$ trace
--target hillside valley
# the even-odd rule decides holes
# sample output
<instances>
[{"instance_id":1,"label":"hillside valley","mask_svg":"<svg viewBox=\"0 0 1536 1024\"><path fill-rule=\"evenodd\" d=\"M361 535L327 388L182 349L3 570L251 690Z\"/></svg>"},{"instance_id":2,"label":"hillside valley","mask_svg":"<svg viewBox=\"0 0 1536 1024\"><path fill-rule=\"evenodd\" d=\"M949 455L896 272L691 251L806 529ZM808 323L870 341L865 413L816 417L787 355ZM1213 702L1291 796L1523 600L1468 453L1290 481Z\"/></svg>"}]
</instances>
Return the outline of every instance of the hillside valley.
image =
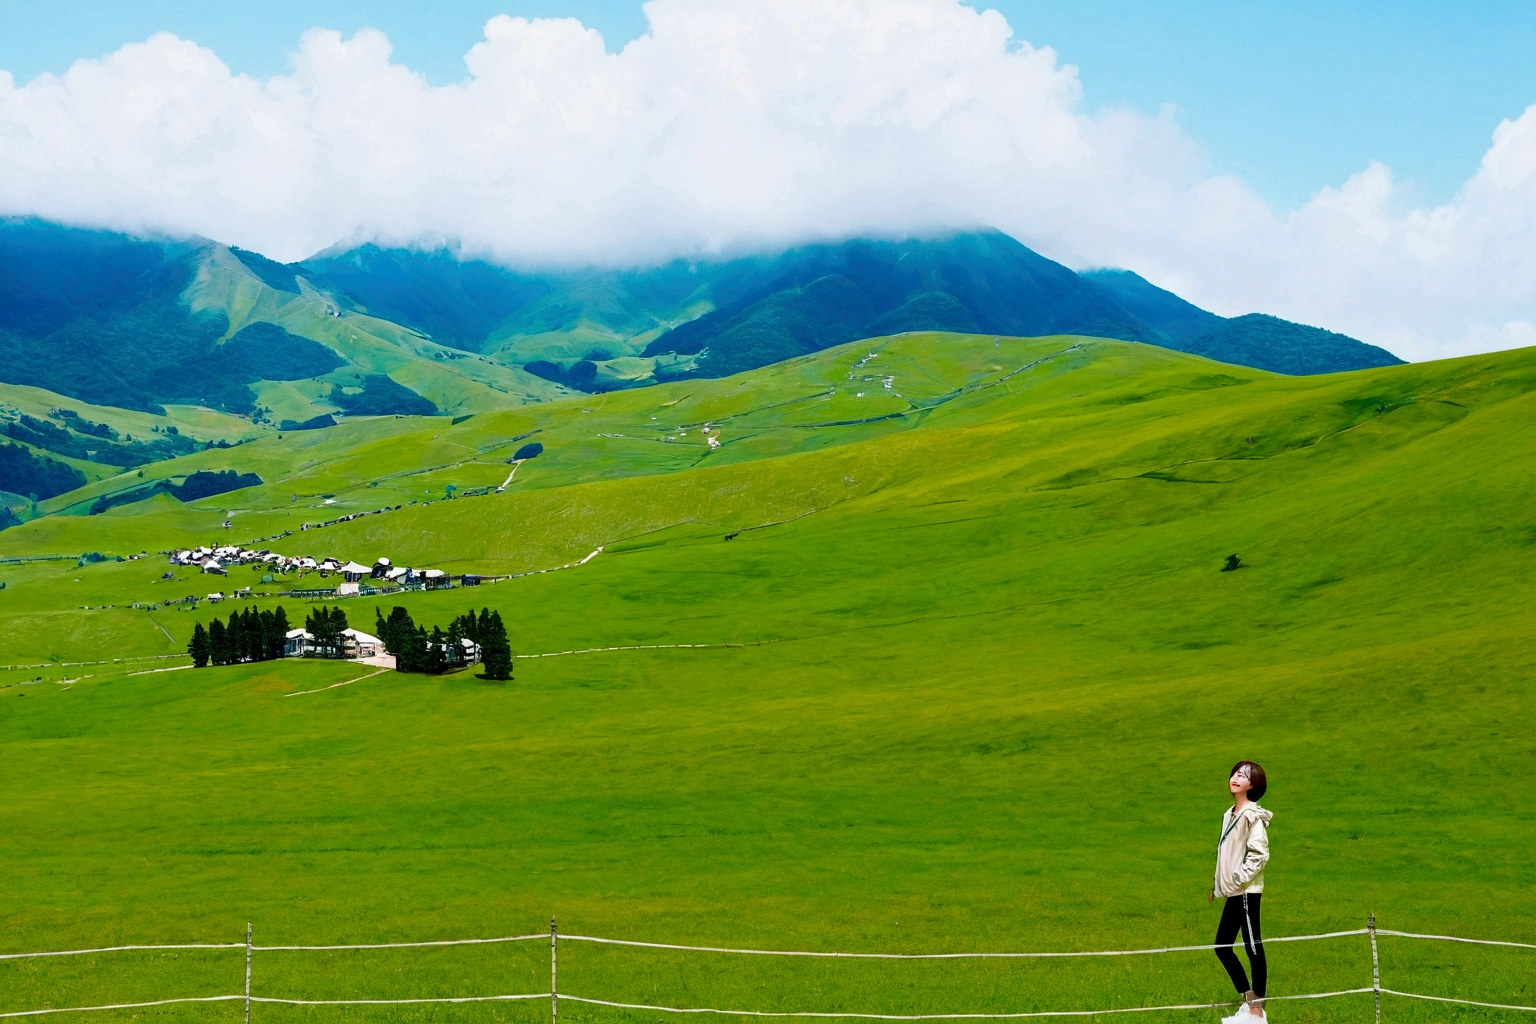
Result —
<instances>
[{"instance_id":1,"label":"hillside valley","mask_svg":"<svg viewBox=\"0 0 1536 1024\"><path fill-rule=\"evenodd\" d=\"M481 414L578 393L599 393L675 380L717 378L870 336L939 329L1014 335L1069 333L1139 341L1287 374L1310 374L1394 363L1391 354L1340 335L1257 314L1228 320L1208 313L1126 271L1072 272L995 231L893 242L860 240L715 261L677 261L651 269L515 271L441 250L337 249L293 265L204 239L146 239L11 217L0 222L0 506L0 529L48 512L43 503L91 482L213 446L222 447L285 431L325 429L351 417ZM140 476L117 487L127 494Z\"/></svg>"},{"instance_id":2,"label":"hillside valley","mask_svg":"<svg viewBox=\"0 0 1536 1024\"><path fill-rule=\"evenodd\" d=\"M739 375L562 399L468 417L366 417L157 461L134 484L210 472L254 473L262 483L186 502L164 492L90 516L89 504L121 485L105 478L50 500L55 512L0 533L0 740L13 784L2 799L14 882L0 902L14 948L224 937L253 918L269 941L378 941L546 931L552 913L571 931L697 943L902 950L1112 948L1207 941L1208 838L1235 750L1269 767L1275 824L1273 935L1356 928L1369 911L1394 928L1527 940L1532 812L1522 791L1492 784L1536 768L1525 719L1536 656L1522 623L1531 601L1533 351L1293 378L1107 339L914 333L844 345ZM482 605L500 610L519 656L513 682L414 676L309 659L175 671L193 625L228 613L204 594L250 587L239 603L303 618L338 580L238 566L218 577L168 563L162 551L205 542L514 577L478 586L328 600L364 628L397 603L430 624ZM1204 961L1171 960L1152 974L1081 962L897 974L877 965L746 965L577 949L560 966L573 990L644 1003L658 970L702 1004L797 1010L809 1001L891 1013L1145 1005L1220 997ZM257 964L262 991L334 997L538 990L538 957L465 950L442 977L380 952L386 975L303 954ZM1385 942L1382 967L1403 989L1515 1002L1529 997L1525 953L1407 945ZM80 999L211 986L236 966L217 952L164 967L130 955L113 974L70 981ZM1343 940L1285 947L1286 985L1311 991L1354 985L1363 950ZM38 1003L61 965L7 960L0 1010ZM1369 997L1289 1009L1304 1021L1370 1020ZM1440 1020L1415 1004L1393 1004L1394 1020Z\"/></svg>"}]
</instances>

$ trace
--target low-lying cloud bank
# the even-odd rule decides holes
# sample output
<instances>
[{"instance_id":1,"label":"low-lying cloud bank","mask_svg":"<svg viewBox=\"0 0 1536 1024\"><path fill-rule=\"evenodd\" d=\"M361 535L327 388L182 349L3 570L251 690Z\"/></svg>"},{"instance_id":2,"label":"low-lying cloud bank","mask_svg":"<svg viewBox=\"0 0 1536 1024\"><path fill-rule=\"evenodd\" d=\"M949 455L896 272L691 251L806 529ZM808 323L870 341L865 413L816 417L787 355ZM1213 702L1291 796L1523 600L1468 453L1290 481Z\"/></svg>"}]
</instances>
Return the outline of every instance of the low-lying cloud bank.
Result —
<instances>
[{"instance_id":1,"label":"low-lying cloud bank","mask_svg":"<svg viewBox=\"0 0 1536 1024\"><path fill-rule=\"evenodd\" d=\"M341 240L450 240L506 263L632 263L861 234L891 235L991 224L1070 266L1127 266L1222 314L1264 311L1345 332L1417 359L1536 343L1536 105L1498 126L1478 171L1445 206L1414 208L1387 168L1375 163L1288 215L1275 211L1240 180L1215 173L1170 112L1084 111L1076 67L1061 65L1052 49L1023 43L1000 14L945 0L778 0L774 3L654 0L646 8L651 30L614 55L579 21L495 17L467 56L464 81L440 88L396 62L382 33L311 30L300 39L289 74L265 80L232 74L213 52L166 33L21 85L0 71L0 211L134 231L205 235L291 261Z\"/></svg>"}]
</instances>

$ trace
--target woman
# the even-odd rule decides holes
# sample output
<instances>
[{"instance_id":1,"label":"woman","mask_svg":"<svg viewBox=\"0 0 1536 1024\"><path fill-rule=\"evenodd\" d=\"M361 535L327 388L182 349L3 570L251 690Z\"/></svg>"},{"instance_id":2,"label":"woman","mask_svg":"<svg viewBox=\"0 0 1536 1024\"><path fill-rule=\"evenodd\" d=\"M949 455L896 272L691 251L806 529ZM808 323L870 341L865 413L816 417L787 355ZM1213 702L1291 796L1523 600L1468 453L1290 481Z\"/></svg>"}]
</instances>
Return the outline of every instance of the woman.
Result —
<instances>
[{"instance_id":1,"label":"woman","mask_svg":"<svg viewBox=\"0 0 1536 1024\"><path fill-rule=\"evenodd\" d=\"M1267 967L1262 939L1260 904L1264 886L1263 869L1269 858L1267 827L1273 814L1257 805L1268 787L1264 770L1258 763L1244 760L1234 765L1228 780L1234 804L1223 817L1213 889L1208 899L1226 898L1215 940L1216 954L1246 1005L1227 1021L1262 1020L1265 1016L1262 1001L1266 993ZM1241 932L1252 969L1251 988L1241 962L1231 946Z\"/></svg>"}]
</instances>

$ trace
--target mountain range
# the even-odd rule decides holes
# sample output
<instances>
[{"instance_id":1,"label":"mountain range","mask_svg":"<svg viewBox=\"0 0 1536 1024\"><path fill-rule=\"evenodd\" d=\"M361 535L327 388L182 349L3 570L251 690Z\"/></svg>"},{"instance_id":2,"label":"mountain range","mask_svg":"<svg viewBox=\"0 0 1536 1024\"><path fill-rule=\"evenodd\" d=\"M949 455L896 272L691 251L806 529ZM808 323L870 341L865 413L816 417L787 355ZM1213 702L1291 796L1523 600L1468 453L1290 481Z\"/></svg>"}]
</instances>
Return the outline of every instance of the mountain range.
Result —
<instances>
[{"instance_id":1,"label":"mountain range","mask_svg":"<svg viewBox=\"0 0 1536 1024\"><path fill-rule=\"evenodd\" d=\"M898 241L854 240L714 261L675 261L653 268L519 271L449 253L363 246L331 250L291 265L205 239L146 239L25 219L0 220L0 382L33 386L99 406L154 412L173 404L204 406L273 425L323 422L327 414L467 414L578 391L597 392L689 377L721 377L865 337L924 330L1021 336L1077 334L1144 342L1287 374L1324 373L1400 362L1387 351L1335 333L1258 314L1228 319L1201 309L1125 270L1074 273L997 231Z\"/></svg>"},{"instance_id":2,"label":"mountain range","mask_svg":"<svg viewBox=\"0 0 1536 1024\"><path fill-rule=\"evenodd\" d=\"M639 271L589 270L554 274L522 273L477 260L460 261L448 253L362 247L330 253L284 268L284 274L333 289L374 314L421 331L444 344L494 356L577 390L607 390L668 379L723 376L860 338L923 330L1022 336L1077 334L1144 342L1286 374L1312 374L1400 363L1390 352L1339 334L1259 314L1227 319L1210 313L1124 269L1076 273L999 232L986 231L901 241L856 240L714 262L678 262Z\"/></svg>"}]
</instances>

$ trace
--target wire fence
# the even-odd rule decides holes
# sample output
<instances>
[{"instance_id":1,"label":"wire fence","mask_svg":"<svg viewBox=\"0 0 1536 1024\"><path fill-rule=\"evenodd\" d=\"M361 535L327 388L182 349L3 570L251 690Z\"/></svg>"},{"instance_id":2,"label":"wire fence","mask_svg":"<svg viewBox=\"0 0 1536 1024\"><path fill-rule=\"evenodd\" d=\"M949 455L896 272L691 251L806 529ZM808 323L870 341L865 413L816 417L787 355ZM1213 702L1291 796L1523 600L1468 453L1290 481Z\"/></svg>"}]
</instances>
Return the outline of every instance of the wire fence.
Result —
<instances>
[{"instance_id":1,"label":"wire fence","mask_svg":"<svg viewBox=\"0 0 1536 1024\"><path fill-rule=\"evenodd\" d=\"M117 945L79 949L0 954L0 961L138 951L244 949L246 967L244 992L87 1006L55 1007L0 1012L0 1019L157 1007L177 1004L243 1002L245 1023L249 1022L252 1005L273 1004L296 1006L398 1006L428 1004L460 1004L549 1000L551 1024L557 1024L561 1002L669 1014L780 1018L824 1018L899 1021L948 1020L1004 1020L1085 1017L1230 1008L1239 1003L1226 1002L1007 1012L967 1012L908 1014L818 1010L784 1011L631 1003L561 992L558 987L558 954L561 941L698 953L767 957L881 960L1037 959L1144 956L1218 949L1220 944L1179 945L1119 950L908 953L787 950L688 945L559 933L553 918L549 932L485 938L378 943L295 945L254 945L249 923L245 942ZM377 950L486 945L546 940L550 943L550 989L542 992L387 999L305 999L264 996L252 992L252 966L256 952ZM1375 1021L1382 1021L1382 996L1480 1008L1536 1013L1536 1007L1409 992L1381 986L1378 937L1536 950L1536 944L1379 929L1372 914L1366 928L1263 939L1264 943L1306 942L1369 935L1372 969L1371 985L1332 991L1268 996L1262 1002L1329 999L1366 994L1375 996Z\"/></svg>"}]
</instances>

